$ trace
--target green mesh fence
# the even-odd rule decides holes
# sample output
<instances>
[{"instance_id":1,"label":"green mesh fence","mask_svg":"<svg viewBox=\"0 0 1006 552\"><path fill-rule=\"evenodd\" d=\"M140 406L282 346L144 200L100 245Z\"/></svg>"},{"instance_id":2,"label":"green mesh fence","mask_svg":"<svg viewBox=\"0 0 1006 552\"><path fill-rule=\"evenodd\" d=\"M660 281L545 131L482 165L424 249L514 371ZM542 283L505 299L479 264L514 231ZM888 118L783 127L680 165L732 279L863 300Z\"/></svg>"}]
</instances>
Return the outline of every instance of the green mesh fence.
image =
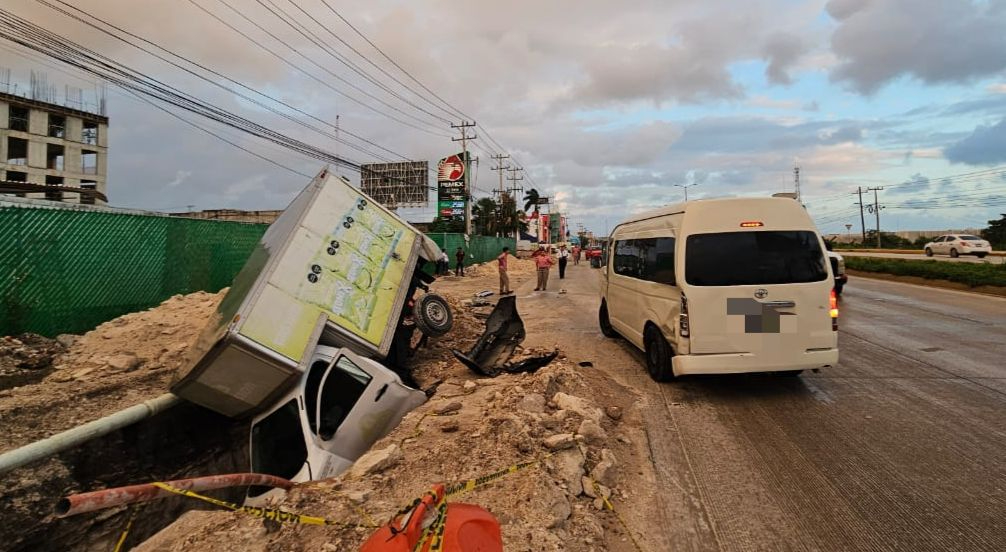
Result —
<instances>
[{"instance_id":1,"label":"green mesh fence","mask_svg":"<svg viewBox=\"0 0 1006 552\"><path fill-rule=\"evenodd\" d=\"M229 285L266 229L268 225L220 221L187 219L110 211L16 206L0 206L0 335L32 332L50 336L62 333L81 333L120 315L154 306L173 295L201 291L216 291Z\"/></svg>"},{"instance_id":2,"label":"green mesh fence","mask_svg":"<svg viewBox=\"0 0 1006 552\"><path fill-rule=\"evenodd\" d=\"M466 266L485 262L496 258L501 252L503 247L509 247L512 254L516 248L515 240L511 238L503 238L487 236L471 236L468 243L466 243L464 234L452 233L429 233L428 236L443 250L447 252L450 260L451 268L455 265L455 253L458 247L462 247L466 251L467 255L465 262Z\"/></svg>"}]
</instances>

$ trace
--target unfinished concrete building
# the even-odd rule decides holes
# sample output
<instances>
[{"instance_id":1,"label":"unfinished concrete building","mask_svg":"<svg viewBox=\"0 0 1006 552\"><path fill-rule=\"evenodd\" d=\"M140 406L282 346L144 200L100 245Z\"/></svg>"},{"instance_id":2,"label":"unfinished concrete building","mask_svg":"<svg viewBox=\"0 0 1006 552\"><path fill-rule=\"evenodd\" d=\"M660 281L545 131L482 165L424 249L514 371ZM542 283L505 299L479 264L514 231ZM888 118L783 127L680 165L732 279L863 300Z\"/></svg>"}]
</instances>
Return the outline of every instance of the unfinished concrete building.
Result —
<instances>
[{"instance_id":1,"label":"unfinished concrete building","mask_svg":"<svg viewBox=\"0 0 1006 552\"><path fill-rule=\"evenodd\" d=\"M107 144L108 117L101 115L6 93L0 92L0 193L15 194L24 197L88 204L106 204Z\"/></svg>"}]
</instances>

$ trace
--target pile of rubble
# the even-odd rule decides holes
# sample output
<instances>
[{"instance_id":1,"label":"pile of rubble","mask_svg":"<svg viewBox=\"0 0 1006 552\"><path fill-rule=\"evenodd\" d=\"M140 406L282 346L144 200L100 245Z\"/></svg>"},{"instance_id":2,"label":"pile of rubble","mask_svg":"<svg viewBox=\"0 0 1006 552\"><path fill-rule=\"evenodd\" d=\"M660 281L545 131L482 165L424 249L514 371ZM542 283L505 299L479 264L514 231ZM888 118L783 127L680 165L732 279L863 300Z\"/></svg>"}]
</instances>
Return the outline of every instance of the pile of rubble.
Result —
<instances>
[{"instance_id":1,"label":"pile of rubble","mask_svg":"<svg viewBox=\"0 0 1006 552\"><path fill-rule=\"evenodd\" d=\"M273 507L347 523L323 527L292 525L269 529L261 520L224 511L190 512L137 550L174 551L233 547L256 550L356 550L374 530L360 525L379 524L438 482L454 483L483 476L519 463L532 462L528 467L451 500L477 504L491 511L501 523L505 549L517 551L610 549L611 544L628 543L628 537L611 512L606 510L604 498L623 505L632 498L620 487L620 456L629 454L631 442L622 435L622 409L629 405L598 404L586 397L595 396L575 366L562 357L534 374L505 375L495 378L448 377L428 403L410 413L396 430L380 441L346 473L338 478L299 486Z\"/></svg>"}]
</instances>

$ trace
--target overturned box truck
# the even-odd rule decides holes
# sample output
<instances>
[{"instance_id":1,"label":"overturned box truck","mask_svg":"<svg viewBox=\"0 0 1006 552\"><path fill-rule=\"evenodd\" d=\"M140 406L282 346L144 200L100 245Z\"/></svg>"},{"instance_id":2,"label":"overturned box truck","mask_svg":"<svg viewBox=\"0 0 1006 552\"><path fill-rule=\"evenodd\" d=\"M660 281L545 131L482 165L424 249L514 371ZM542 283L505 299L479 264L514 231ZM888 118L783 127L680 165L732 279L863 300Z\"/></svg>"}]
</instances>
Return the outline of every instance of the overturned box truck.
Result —
<instances>
[{"instance_id":1,"label":"overturned box truck","mask_svg":"<svg viewBox=\"0 0 1006 552\"><path fill-rule=\"evenodd\" d=\"M438 258L439 247L419 231L326 169L315 178L271 225L239 274L172 384L172 393L229 417L252 418L250 437L251 471L302 481L331 477L345 470L376 441L395 427L406 413L425 401L426 395L402 382L412 382L405 367L416 328L426 335L441 335L449 330L453 319L446 301L432 293L415 294L434 279L422 271L423 265ZM263 490L251 489L249 498L264 497Z\"/></svg>"}]
</instances>

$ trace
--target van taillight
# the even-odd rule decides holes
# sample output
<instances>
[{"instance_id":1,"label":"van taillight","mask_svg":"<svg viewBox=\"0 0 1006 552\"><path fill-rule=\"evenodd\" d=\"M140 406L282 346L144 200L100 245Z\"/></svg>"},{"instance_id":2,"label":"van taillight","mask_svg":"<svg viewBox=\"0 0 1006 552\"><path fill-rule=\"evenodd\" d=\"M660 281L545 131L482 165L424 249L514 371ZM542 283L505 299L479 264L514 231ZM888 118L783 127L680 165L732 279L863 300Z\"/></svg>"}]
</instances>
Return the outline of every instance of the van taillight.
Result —
<instances>
[{"instance_id":1,"label":"van taillight","mask_svg":"<svg viewBox=\"0 0 1006 552\"><path fill-rule=\"evenodd\" d=\"M832 289L830 294L829 305L830 310L829 311L832 322L832 327L833 331L838 331L838 317L839 313L837 299L837 295L835 289Z\"/></svg>"},{"instance_id":2,"label":"van taillight","mask_svg":"<svg viewBox=\"0 0 1006 552\"><path fill-rule=\"evenodd\" d=\"M681 337L689 337L689 330L688 309L686 296L682 292L680 303L679 328L679 333Z\"/></svg>"}]
</instances>

